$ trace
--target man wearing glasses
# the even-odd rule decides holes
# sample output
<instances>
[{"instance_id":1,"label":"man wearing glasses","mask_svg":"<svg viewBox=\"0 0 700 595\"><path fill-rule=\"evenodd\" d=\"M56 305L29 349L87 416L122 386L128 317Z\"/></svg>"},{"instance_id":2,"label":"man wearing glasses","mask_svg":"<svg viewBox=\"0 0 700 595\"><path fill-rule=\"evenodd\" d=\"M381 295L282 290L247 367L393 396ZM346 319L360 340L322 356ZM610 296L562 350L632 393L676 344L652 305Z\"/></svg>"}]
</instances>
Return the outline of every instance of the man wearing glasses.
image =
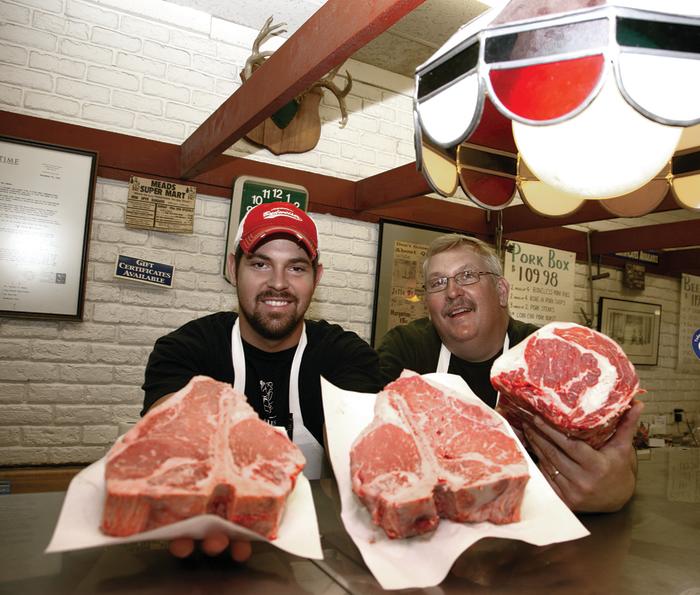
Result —
<instances>
[{"instance_id":1,"label":"man wearing glasses","mask_svg":"<svg viewBox=\"0 0 700 595\"><path fill-rule=\"evenodd\" d=\"M497 357L539 328L510 318L508 310L509 284L503 276L500 260L489 245L477 239L457 234L448 234L435 239L429 247L424 265L425 295L428 317L391 329L383 338L378 350L381 368L387 382L398 377L404 368L420 373L443 372L460 375L475 394L491 407L496 407L498 396L490 381L491 366ZM538 419L530 426L525 426L525 437L538 459L538 465L553 488L572 510L583 512L604 512L619 510L632 496L636 481L636 455L632 446L632 440L642 408L637 402L627 413L613 437L600 450L595 450L582 441L570 439Z\"/></svg>"}]
</instances>

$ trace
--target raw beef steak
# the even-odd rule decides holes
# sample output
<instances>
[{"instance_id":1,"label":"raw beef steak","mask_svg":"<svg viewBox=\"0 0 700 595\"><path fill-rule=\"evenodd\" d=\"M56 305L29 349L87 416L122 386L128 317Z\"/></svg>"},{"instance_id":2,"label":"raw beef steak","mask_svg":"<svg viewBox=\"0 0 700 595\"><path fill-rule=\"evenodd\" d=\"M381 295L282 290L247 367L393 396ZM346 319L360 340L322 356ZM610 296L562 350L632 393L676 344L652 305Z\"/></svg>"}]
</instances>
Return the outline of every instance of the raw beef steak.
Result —
<instances>
[{"instance_id":1,"label":"raw beef steak","mask_svg":"<svg viewBox=\"0 0 700 595\"><path fill-rule=\"evenodd\" d=\"M533 415L539 416L568 435L585 441L595 448L601 447L613 433L621 416L630 406L630 402L640 390L638 377L632 365L620 347L607 336L577 324L555 322L545 326L505 353L496 360L491 370L491 382L500 393L499 408L514 427L521 428L523 421L530 421Z\"/></svg>"},{"instance_id":2,"label":"raw beef steak","mask_svg":"<svg viewBox=\"0 0 700 595\"><path fill-rule=\"evenodd\" d=\"M355 493L368 509L375 524L381 526L390 538L402 538L435 530L440 517L460 522L488 521L501 524L518 521L524 490L529 477L525 458L505 428L502 420L487 406L467 401L447 388L441 390L414 373L405 371L399 379L389 384L377 397L374 421L356 438L350 453L352 486Z\"/></svg>"},{"instance_id":3,"label":"raw beef steak","mask_svg":"<svg viewBox=\"0 0 700 595\"><path fill-rule=\"evenodd\" d=\"M302 453L284 434L260 420L244 396L227 384L198 375L163 404L149 411L108 453L106 467L107 494L101 527L106 534L124 536L152 529L201 514L215 514L250 529L269 539L276 537L287 497L305 463Z\"/></svg>"}]
</instances>

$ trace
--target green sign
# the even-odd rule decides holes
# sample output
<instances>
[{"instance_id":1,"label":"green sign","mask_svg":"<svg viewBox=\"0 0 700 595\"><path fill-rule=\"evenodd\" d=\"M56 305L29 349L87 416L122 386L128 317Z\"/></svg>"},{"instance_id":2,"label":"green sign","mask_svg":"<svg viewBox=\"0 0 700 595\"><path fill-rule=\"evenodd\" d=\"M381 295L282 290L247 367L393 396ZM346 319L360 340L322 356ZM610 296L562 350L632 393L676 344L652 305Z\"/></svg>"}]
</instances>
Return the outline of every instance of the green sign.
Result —
<instances>
[{"instance_id":1,"label":"green sign","mask_svg":"<svg viewBox=\"0 0 700 595\"><path fill-rule=\"evenodd\" d=\"M246 176L240 176L234 183L232 201L229 219L226 246L226 252L223 265L223 275L230 282L227 271L227 258L232 251L239 223L249 210L263 203L278 202L286 202L291 203L305 211L308 209L308 191L302 186L269 179Z\"/></svg>"}]
</instances>

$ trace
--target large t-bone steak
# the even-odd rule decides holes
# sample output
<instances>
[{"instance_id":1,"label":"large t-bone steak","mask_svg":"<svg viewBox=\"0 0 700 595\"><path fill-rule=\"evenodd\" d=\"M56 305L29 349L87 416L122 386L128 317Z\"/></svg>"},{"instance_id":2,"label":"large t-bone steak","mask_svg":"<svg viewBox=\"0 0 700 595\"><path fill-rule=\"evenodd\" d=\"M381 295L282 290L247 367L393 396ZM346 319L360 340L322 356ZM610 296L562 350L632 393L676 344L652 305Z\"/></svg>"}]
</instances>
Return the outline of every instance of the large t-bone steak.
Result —
<instances>
[{"instance_id":1,"label":"large t-bone steak","mask_svg":"<svg viewBox=\"0 0 700 595\"><path fill-rule=\"evenodd\" d=\"M215 514L247 528L269 539L276 537L286 501L305 462L302 452L282 433L260 420L244 396L229 385L204 376L197 376L164 403L151 410L113 446L107 456L106 473L107 493L101 526L104 533L125 536L159 527L201 514Z\"/></svg>"},{"instance_id":2,"label":"large t-bone steak","mask_svg":"<svg viewBox=\"0 0 700 595\"><path fill-rule=\"evenodd\" d=\"M521 428L523 422L531 421L533 414L539 416L568 435L585 441L595 448L602 446L613 433L621 416L630 406L630 402L640 390L638 377L631 363L617 343L601 333L573 323L556 322L548 324L499 357L492 367L491 382L500 393L499 408L514 427Z\"/></svg>"},{"instance_id":3,"label":"large t-bone steak","mask_svg":"<svg viewBox=\"0 0 700 595\"><path fill-rule=\"evenodd\" d=\"M446 388L441 390L413 372L404 371L401 378L389 384L377 396L374 419L355 440L350 453L352 487L355 493L368 509L375 524L381 526L390 538L402 538L432 531L438 525L440 517L460 522L488 521L501 524L518 521L524 490L529 477L525 458L513 438L509 435L501 418L485 405L469 401Z\"/></svg>"}]
</instances>

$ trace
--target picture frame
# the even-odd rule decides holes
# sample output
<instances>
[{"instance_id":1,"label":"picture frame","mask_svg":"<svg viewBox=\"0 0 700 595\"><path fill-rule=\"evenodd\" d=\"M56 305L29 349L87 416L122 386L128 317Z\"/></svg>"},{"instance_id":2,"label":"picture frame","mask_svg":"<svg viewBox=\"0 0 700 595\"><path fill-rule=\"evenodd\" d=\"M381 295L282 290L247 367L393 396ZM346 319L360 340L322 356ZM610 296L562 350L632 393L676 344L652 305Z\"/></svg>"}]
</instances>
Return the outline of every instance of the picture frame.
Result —
<instances>
[{"instance_id":1,"label":"picture frame","mask_svg":"<svg viewBox=\"0 0 700 595\"><path fill-rule=\"evenodd\" d=\"M632 301L606 297L601 297L599 301L598 320L598 330L618 343L633 364L648 365L657 365L658 361L661 316L662 308L660 304Z\"/></svg>"},{"instance_id":2,"label":"picture frame","mask_svg":"<svg viewBox=\"0 0 700 595\"><path fill-rule=\"evenodd\" d=\"M89 244L98 157L96 152L0 135L0 316L70 320L82 320L83 316Z\"/></svg>"},{"instance_id":3,"label":"picture frame","mask_svg":"<svg viewBox=\"0 0 700 595\"><path fill-rule=\"evenodd\" d=\"M385 333L395 326L406 323L428 315L424 304L423 275L422 267L429 244L437 237L451 231L381 220L379 226L377 262L371 341L376 349Z\"/></svg>"}]
</instances>

